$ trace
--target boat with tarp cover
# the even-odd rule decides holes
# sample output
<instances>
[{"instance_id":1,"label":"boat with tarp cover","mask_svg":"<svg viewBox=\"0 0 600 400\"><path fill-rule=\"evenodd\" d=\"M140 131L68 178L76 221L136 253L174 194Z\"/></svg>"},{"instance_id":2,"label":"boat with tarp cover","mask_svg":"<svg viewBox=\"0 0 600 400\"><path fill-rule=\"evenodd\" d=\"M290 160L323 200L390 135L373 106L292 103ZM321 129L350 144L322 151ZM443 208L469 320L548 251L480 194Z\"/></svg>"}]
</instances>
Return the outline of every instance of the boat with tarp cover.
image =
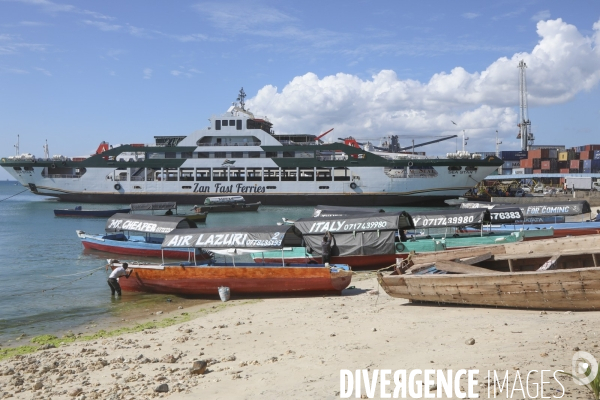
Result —
<instances>
[{"instance_id":1,"label":"boat with tarp cover","mask_svg":"<svg viewBox=\"0 0 600 400\"><path fill-rule=\"evenodd\" d=\"M148 203L132 203L130 206L132 212L151 211L153 216L155 211L164 211L164 215L186 218L195 222L205 222L207 217L207 213L198 211L194 213L188 214L179 214L177 211L177 202L150 202Z\"/></svg>"},{"instance_id":2,"label":"boat with tarp cover","mask_svg":"<svg viewBox=\"0 0 600 400\"><path fill-rule=\"evenodd\" d=\"M195 255L186 250L177 248L162 250L161 245L166 234L177 228L197 228L196 223L184 217L168 216L125 214L119 213L113 215L106 221L105 234L90 234L80 230L76 231L85 249L90 249L119 254L144 257L162 257L181 259L189 259ZM209 256L197 249L195 256L201 258L209 258Z\"/></svg>"},{"instance_id":3,"label":"boat with tarp cover","mask_svg":"<svg viewBox=\"0 0 600 400\"><path fill-rule=\"evenodd\" d=\"M467 209L472 208L487 207L493 212L499 212L502 208L509 207L518 207L523 214L523 218L513 221L492 221L491 229L496 232L503 233L521 230L530 231L548 229L553 229L553 237L562 237L595 234L600 233L600 222L596 221L591 221L591 208L588 202L584 200L575 200L571 201L563 201L544 203L513 204L491 203L481 203L471 202L461 204L461 208ZM565 222L566 217L580 218L580 222Z\"/></svg>"},{"instance_id":4,"label":"boat with tarp cover","mask_svg":"<svg viewBox=\"0 0 600 400\"><path fill-rule=\"evenodd\" d=\"M283 256L287 262L321 262L321 242L325 233L329 231L335 236L331 252L331 261L348 264L354 269L374 269L386 267L396 262L396 258L405 258L411 251L420 252L439 251L452 248L466 247L522 241L525 237L534 238L551 237L552 229L544 230L524 231L501 234L483 231L482 227L492 221L489 209L446 209L442 210L415 212L411 214L404 212L371 213L305 218L296 220L293 225L302 233L304 241L302 246L283 248ZM433 237L429 235L402 238L403 231L423 228L428 229L434 228L438 229L457 228L468 226L479 226L479 234L462 236L454 233ZM251 255L256 262L273 262L282 256L276 252L256 252ZM508 221L511 213L506 213L501 217ZM513 217L518 219L519 215L517 208Z\"/></svg>"},{"instance_id":5,"label":"boat with tarp cover","mask_svg":"<svg viewBox=\"0 0 600 400\"><path fill-rule=\"evenodd\" d=\"M325 266L321 264L290 264L279 259L277 263L265 263L261 264L236 261L236 257L256 251L280 251L286 246L297 246L302 242L301 233L293 226L255 226L253 227L231 227L188 229L178 229L167 234L162 244L164 251L179 249L201 249L232 258L229 262L217 262L213 259L208 262L189 262L170 264L128 263L133 272L129 278L120 280L122 290L129 291L173 294L217 297L219 287L229 287L232 296L243 296L259 294L314 294L329 293L338 294L351 283L352 272L349 266L340 264ZM108 266L112 269L122 265L120 261L110 260Z\"/></svg>"}]
</instances>

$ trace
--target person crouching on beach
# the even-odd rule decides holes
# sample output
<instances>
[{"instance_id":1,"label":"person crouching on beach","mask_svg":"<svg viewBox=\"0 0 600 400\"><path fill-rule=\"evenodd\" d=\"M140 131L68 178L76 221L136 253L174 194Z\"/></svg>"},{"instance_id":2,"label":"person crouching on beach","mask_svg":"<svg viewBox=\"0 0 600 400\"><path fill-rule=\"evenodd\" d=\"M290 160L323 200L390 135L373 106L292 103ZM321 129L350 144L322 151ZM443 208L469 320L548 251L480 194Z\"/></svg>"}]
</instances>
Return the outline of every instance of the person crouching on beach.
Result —
<instances>
[{"instance_id":1,"label":"person crouching on beach","mask_svg":"<svg viewBox=\"0 0 600 400\"><path fill-rule=\"evenodd\" d=\"M111 295L114 296L116 291L119 297L122 294L120 284L119 286L118 278L122 276L129 278L131 271L127 272L128 267L128 263L124 262L121 266L114 269L109 276L107 281L109 286L111 290Z\"/></svg>"}]
</instances>

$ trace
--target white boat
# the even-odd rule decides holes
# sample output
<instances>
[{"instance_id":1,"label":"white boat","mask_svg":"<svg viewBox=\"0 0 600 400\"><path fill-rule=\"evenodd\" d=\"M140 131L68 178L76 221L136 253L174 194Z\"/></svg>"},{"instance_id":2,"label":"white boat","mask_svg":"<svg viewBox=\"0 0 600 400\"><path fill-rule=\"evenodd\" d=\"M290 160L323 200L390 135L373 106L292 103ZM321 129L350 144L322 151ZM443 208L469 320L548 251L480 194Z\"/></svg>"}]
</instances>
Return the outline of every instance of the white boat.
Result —
<instances>
[{"instance_id":1,"label":"white boat","mask_svg":"<svg viewBox=\"0 0 600 400\"><path fill-rule=\"evenodd\" d=\"M31 154L21 157L8 157L0 159L0 165L22 184L36 194L56 197L63 201L79 202L127 203L173 201L181 204L202 204L207 197L222 196L243 196L247 202L268 205L305 205L334 204L342 206L356 206L443 205L444 200L460 196L502 165L502 161L494 156L486 157L462 151L439 157L367 150L354 142L323 144L316 135L276 135L267 117L257 117L245 108L241 90L241 102L232 106L224 113L210 117L210 125L186 136L156 136L153 144L126 144L111 146L102 141L95 154L88 157L68 157L37 158Z\"/></svg>"}]
</instances>

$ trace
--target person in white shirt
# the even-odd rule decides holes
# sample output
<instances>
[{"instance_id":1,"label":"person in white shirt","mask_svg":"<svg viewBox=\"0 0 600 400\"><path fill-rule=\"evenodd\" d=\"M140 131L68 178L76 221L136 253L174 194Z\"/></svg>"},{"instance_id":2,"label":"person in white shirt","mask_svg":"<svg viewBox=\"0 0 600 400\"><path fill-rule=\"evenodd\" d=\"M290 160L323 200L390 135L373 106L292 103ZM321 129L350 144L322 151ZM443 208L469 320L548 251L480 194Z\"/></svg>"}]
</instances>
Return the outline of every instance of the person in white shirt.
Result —
<instances>
[{"instance_id":1,"label":"person in white shirt","mask_svg":"<svg viewBox=\"0 0 600 400\"><path fill-rule=\"evenodd\" d=\"M115 291L121 297L121 288L117 279L122 276L129 278L131 271L127 272L128 267L128 263L124 262L121 266L114 269L109 276L107 281L109 286L111 290L111 295L115 296Z\"/></svg>"}]
</instances>

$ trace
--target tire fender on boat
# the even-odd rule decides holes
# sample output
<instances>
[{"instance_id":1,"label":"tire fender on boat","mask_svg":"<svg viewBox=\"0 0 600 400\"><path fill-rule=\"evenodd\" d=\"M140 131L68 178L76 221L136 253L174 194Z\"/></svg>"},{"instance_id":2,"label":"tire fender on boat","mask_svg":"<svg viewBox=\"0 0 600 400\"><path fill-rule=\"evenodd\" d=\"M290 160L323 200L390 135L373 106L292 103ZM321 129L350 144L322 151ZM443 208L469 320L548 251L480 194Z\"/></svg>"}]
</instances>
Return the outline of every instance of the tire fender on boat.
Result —
<instances>
[{"instance_id":1,"label":"tire fender on boat","mask_svg":"<svg viewBox=\"0 0 600 400\"><path fill-rule=\"evenodd\" d=\"M57 168L56 167L56 166L53 162L51 165L52 170L53 169Z\"/></svg>"},{"instance_id":2,"label":"tire fender on boat","mask_svg":"<svg viewBox=\"0 0 600 400\"><path fill-rule=\"evenodd\" d=\"M351 182L353 183L350 183L350 187L351 189L355 189L357 188L357 184L355 182Z\"/></svg>"},{"instance_id":3,"label":"tire fender on boat","mask_svg":"<svg viewBox=\"0 0 600 400\"><path fill-rule=\"evenodd\" d=\"M118 183L117 182L114 186L114 189L118 191L121 190L121 185Z\"/></svg>"},{"instance_id":4,"label":"tire fender on boat","mask_svg":"<svg viewBox=\"0 0 600 400\"><path fill-rule=\"evenodd\" d=\"M405 250L405 247L403 243L399 242L398 241L395 245L395 248L397 252L401 252Z\"/></svg>"}]
</instances>

